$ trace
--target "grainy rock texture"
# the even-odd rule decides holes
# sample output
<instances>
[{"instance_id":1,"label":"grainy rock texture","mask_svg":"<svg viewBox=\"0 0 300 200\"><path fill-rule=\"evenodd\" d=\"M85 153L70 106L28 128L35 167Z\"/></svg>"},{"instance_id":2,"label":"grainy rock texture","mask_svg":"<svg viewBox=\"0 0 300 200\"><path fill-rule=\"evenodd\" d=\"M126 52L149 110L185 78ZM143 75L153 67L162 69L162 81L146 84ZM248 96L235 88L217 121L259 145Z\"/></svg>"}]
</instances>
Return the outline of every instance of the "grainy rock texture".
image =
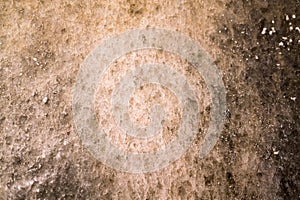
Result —
<instances>
[{"instance_id":1,"label":"grainy rock texture","mask_svg":"<svg viewBox=\"0 0 300 200\"><path fill-rule=\"evenodd\" d=\"M143 0L111 1L62 1L0 0L0 7L0 199L204 199L299 199L300 189L300 178L299 174L300 158L299 154L300 106L300 0L207 0L147 1ZM160 171L143 174L133 174L121 172L105 166L94 158L82 144L76 131L72 116L72 91L80 65L91 50L98 46L102 41L130 29L152 27L175 30L196 40L212 57L222 74L227 94L227 106L225 127L213 151L204 160L198 157L198 147L203 135L203 130L199 130L199 135L189 150L178 160ZM147 124L147 118L135 114L139 109L146 113L148 102L140 107L135 102L146 95L148 90L138 91L129 111L135 121ZM163 89L157 89L158 94L165 93L170 102L165 104L167 109L176 112L176 98ZM109 78L113 76L113 71L109 71L104 83L99 83L99 90L97 94L101 96L101 88L111 88ZM142 52L136 55L142 59L148 56L155 60L155 53ZM178 119L177 115L170 124L175 130ZM116 145L126 148L128 144L113 140ZM171 137L173 132L166 132L166 138ZM101 108L102 99L95 102ZM99 116L106 114L99 109ZM126 58L119 62L126 64ZM180 69L189 69L180 66L176 67ZM191 80L197 79L196 74ZM190 71L187 76L194 74Z\"/></svg>"}]
</instances>

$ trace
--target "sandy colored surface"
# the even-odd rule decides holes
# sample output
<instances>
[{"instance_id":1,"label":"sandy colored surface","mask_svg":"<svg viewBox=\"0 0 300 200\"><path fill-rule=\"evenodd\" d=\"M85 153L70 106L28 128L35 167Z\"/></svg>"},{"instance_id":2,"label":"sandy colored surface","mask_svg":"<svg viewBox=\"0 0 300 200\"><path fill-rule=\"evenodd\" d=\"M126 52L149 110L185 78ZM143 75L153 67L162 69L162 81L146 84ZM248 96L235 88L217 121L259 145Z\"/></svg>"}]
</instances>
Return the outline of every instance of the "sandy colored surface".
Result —
<instances>
[{"instance_id":1,"label":"sandy colored surface","mask_svg":"<svg viewBox=\"0 0 300 200\"><path fill-rule=\"evenodd\" d=\"M260 0L244 1L223 0L209 1L122 1L7 1L1 0L0 6L0 199L213 199L298 199L300 194L299 161L299 130L300 70L299 66L300 24L300 0L288 1L264 1ZM207 124L207 117L202 119L203 126L190 149L177 161L162 170L153 173L139 174L123 173L107 167L95 159L81 143L72 118L72 91L80 65L91 50L98 46L104 40L130 29L152 27L175 30L196 40L212 57L222 74L227 94L227 117L221 137L212 152L204 159L198 158L198 148ZM114 80L132 65L128 65L137 58L138 62L163 59L174 62L174 68L181 70L188 78L192 84L200 80L200 86L195 87L198 93L206 95L205 85L197 74L188 70L188 64L162 53L145 51L123 57L115 66L116 74L109 70L103 82L99 83L98 96L103 97L96 102L96 107L105 109L105 98L109 98L110 91L114 86ZM139 107L138 102L150 93L165 94L168 101L164 104L170 117L168 122L174 131L181 114L176 106L176 98L164 88L150 86L138 91L130 109L130 116L138 123L145 124L149 123L147 116L149 101ZM158 142L129 146L130 141L125 141L117 137L115 132L111 132L113 143L129 150L148 151L162 144ZM109 112L104 112L99 109L100 123L109 126ZM199 99L199 105L205 114L209 98ZM161 135L167 143L173 133L167 130ZM150 101L161 101L160 97Z\"/></svg>"}]
</instances>

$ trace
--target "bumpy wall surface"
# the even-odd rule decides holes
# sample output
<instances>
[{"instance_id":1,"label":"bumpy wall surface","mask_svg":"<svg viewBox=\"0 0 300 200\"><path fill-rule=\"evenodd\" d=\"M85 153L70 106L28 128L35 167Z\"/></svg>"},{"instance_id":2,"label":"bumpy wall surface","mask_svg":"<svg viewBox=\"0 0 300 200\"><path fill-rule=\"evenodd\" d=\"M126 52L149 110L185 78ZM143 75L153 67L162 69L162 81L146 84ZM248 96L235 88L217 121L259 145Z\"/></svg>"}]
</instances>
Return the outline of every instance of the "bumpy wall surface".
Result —
<instances>
[{"instance_id":1,"label":"bumpy wall surface","mask_svg":"<svg viewBox=\"0 0 300 200\"><path fill-rule=\"evenodd\" d=\"M143 0L109 1L50 1L40 0L34 1L0 0L0 199L230 199L298 199L300 194L299 159L300 41L300 0L279 1L267 0L207 0L147 1ZM131 31L135 33L119 40L108 41ZM147 34L149 30L166 30L168 34L156 33ZM137 29L147 31L134 36ZM103 141L109 142L111 146L103 145ZM110 63L109 68L105 68L104 63ZM158 154L160 148L167 150ZM100 126L103 132L97 132ZM215 134L207 136L210 131Z\"/></svg>"}]
</instances>

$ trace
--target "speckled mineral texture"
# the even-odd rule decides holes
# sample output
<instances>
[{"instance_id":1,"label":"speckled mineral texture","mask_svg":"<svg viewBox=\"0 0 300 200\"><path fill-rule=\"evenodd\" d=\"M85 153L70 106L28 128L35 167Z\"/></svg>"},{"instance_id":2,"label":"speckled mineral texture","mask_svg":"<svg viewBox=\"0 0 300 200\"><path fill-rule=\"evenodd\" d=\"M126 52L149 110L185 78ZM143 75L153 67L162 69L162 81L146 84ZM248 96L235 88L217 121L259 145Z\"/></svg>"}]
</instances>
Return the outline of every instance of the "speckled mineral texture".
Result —
<instances>
[{"instance_id":1,"label":"speckled mineral texture","mask_svg":"<svg viewBox=\"0 0 300 200\"><path fill-rule=\"evenodd\" d=\"M111 1L40 1L1 0L0 7L0 199L212 199L299 199L300 189L299 164L300 96L300 0L294 0L206 0L148 1L143 0ZM129 29L155 27L175 30L196 40L212 57L222 74L227 94L227 106L225 127L213 151L204 160L198 157L198 147L205 130L205 123L190 149L178 160L160 171L143 174L133 174L121 172L108 167L97 161L81 143L72 118L72 91L80 66L90 51L104 40ZM163 101L171 120L166 122L175 130L181 115L177 108L176 98L164 88L154 87L150 85L141 90L137 90L129 109L131 118L138 123L148 124L148 105L156 101ZM115 79L127 69L126 62L131 59L129 54L115 66L116 72L108 70L106 79L99 85L98 96L104 98L97 100L96 104L100 109L104 99L109 97ZM175 68L183 70L192 82L199 78L179 60ZM141 52L136 54L139 61L156 56L160 57L160 52ZM105 125L109 126L110 113L98 109L100 118ZM127 143L112 137L113 143L121 148L131 148ZM157 99L149 100L142 99L150 93L158 94ZM154 143L147 146L142 145L141 151L147 151L160 143ZM172 132L165 131L164 137L166 141L172 136ZM199 105L205 108L205 97ZM206 94L205 86L200 92ZM141 100L146 104L140 105ZM173 57L166 55L166 59Z\"/></svg>"}]
</instances>

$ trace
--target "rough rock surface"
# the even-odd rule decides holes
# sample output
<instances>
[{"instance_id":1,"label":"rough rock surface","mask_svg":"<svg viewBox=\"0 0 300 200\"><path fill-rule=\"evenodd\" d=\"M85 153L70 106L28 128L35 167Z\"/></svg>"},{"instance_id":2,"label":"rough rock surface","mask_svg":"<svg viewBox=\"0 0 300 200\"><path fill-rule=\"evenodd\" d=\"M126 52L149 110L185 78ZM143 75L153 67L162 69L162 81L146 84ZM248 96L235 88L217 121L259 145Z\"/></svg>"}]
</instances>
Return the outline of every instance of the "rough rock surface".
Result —
<instances>
[{"instance_id":1,"label":"rough rock surface","mask_svg":"<svg viewBox=\"0 0 300 200\"><path fill-rule=\"evenodd\" d=\"M299 174L300 158L299 154L300 106L300 0L244 0L197 0L155 1L147 2L143 0L111 1L43 1L0 0L0 7L0 199L299 199L300 189L300 178ZM91 50L106 39L130 29L154 27L176 30L194 39L211 55L222 74L227 94L227 116L224 129L218 143L208 157L201 159L197 156L197 140L181 158L167 167L154 173L138 174L124 173L105 166L94 158L81 143L72 118L72 91L80 65ZM135 111L133 106L132 110L133 116Z\"/></svg>"}]
</instances>

